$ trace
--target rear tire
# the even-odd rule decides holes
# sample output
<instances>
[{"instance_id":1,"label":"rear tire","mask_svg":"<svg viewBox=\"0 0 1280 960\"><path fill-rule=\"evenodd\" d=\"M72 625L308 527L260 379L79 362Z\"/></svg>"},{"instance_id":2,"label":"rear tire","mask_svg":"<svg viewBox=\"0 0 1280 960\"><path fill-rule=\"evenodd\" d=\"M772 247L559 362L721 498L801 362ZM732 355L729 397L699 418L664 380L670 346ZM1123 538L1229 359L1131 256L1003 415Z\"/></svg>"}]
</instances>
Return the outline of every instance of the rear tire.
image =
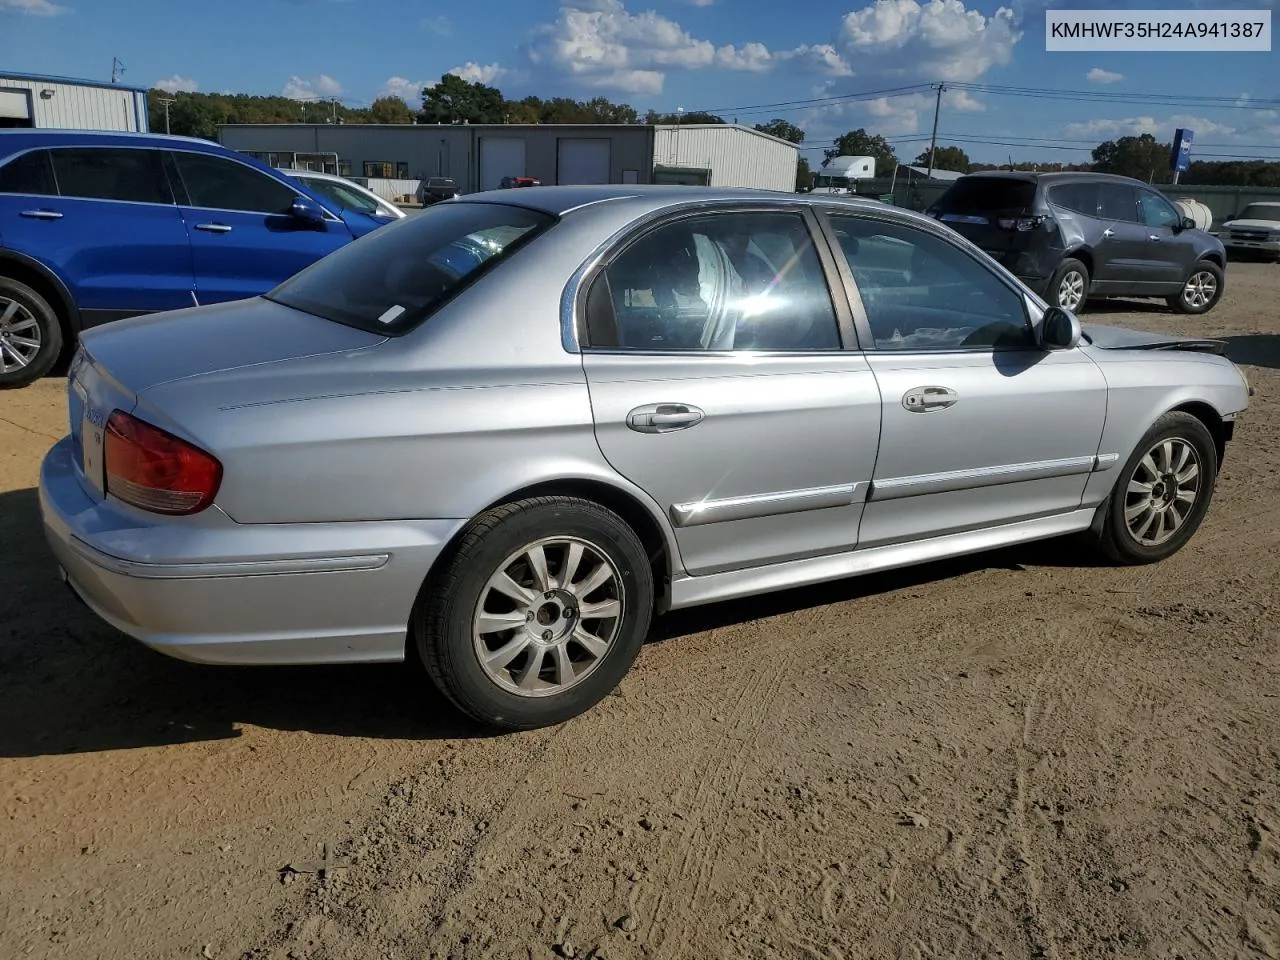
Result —
<instances>
[{"instance_id":1,"label":"rear tire","mask_svg":"<svg viewBox=\"0 0 1280 960\"><path fill-rule=\"evenodd\" d=\"M1046 292L1046 298L1051 305L1058 306L1077 314L1083 312L1088 301L1090 278L1088 270L1082 262L1073 258L1065 258L1051 276Z\"/></svg>"},{"instance_id":2,"label":"rear tire","mask_svg":"<svg viewBox=\"0 0 1280 960\"><path fill-rule=\"evenodd\" d=\"M653 574L642 542L619 516L592 501L568 497L536 497L496 507L472 521L440 571L426 583L410 632L429 677L453 704L476 721L504 730L526 730L562 723L589 710L615 689L638 655L648 631L654 603Z\"/></svg>"},{"instance_id":3,"label":"rear tire","mask_svg":"<svg viewBox=\"0 0 1280 960\"><path fill-rule=\"evenodd\" d=\"M1192 315L1199 315L1207 313L1215 307L1222 297L1225 286L1225 272L1216 264L1205 259L1196 263L1186 281L1181 292L1166 299L1167 304L1178 313Z\"/></svg>"},{"instance_id":4,"label":"rear tire","mask_svg":"<svg viewBox=\"0 0 1280 960\"><path fill-rule=\"evenodd\" d=\"M1204 423L1188 413L1176 411L1163 415L1148 430L1121 471L1104 518L1101 547L1111 559L1126 566L1158 562L1178 552L1197 531L1210 505L1219 467L1215 441Z\"/></svg>"},{"instance_id":5,"label":"rear tire","mask_svg":"<svg viewBox=\"0 0 1280 960\"><path fill-rule=\"evenodd\" d=\"M57 362L63 348L63 331L58 317L49 303L35 290L15 280L0 276L0 389L25 387L47 374Z\"/></svg>"}]
</instances>

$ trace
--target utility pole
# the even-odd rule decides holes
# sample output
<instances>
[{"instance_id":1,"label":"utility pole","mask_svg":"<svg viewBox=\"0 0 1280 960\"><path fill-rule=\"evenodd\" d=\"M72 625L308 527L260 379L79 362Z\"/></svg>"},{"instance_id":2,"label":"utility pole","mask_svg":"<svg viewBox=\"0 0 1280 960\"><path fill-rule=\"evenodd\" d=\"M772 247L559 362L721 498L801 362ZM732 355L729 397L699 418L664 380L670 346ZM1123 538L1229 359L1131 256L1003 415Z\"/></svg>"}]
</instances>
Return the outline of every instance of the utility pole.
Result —
<instances>
[{"instance_id":1,"label":"utility pole","mask_svg":"<svg viewBox=\"0 0 1280 960\"><path fill-rule=\"evenodd\" d=\"M169 109L170 105L176 102L174 97L163 97L158 100L164 106L165 120L165 131L167 135L170 133L170 116Z\"/></svg>"},{"instance_id":2,"label":"utility pole","mask_svg":"<svg viewBox=\"0 0 1280 960\"><path fill-rule=\"evenodd\" d=\"M940 111L941 99L946 84L940 83L937 86L937 97L935 107L935 111L929 156L928 171L928 176L931 180L934 167L934 156L936 148L937 135Z\"/></svg>"},{"instance_id":3,"label":"utility pole","mask_svg":"<svg viewBox=\"0 0 1280 960\"><path fill-rule=\"evenodd\" d=\"M337 115L338 99L334 97L331 98L332 116L331 124L332 123L336 125L338 121Z\"/></svg>"},{"instance_id":4,"label":"utility pole","mask_svg":"<svg viewBox=\"0 0 1280 960\"><path fill-rule=\"evenodd\" d=\"M119 76L125 72L125 65L115 57L113 55L112 64L111 83L117 83Z\"/></svg>"}]
</instances>

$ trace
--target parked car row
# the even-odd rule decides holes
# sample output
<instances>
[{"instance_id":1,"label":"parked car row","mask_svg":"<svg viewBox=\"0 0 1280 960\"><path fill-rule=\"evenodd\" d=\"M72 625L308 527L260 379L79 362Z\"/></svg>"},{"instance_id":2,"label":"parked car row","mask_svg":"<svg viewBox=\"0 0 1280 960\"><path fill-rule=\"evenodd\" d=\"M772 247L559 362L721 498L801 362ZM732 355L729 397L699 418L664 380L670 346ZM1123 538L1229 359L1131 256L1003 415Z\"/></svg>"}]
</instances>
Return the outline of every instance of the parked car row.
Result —
<instances>
[{"instance_id":1,"label":"parked car row","mask_svg":"<svg viewBox=\"0 0 1280 960\"><path fill-rule=\"evenodd\" d=\"M209 141L159 135L13 129L0 131L0 387L20 387L48 373L63 352L88 327L126 317L261 295L323 256L397 218L396 214L350 188L313 173L280 171Z\"/></svg>"},{"instance_id":2,"label":"parked car row","mask_svg":"<svg viewBox=\"0 0 1280 960\"><path fill-rule=\"evenodd\" d=\"M44 459L38 498L61 577L99 617L162 653L204 663L265 664L421 660L432 683L472 718L505 729L553 725L588 710L615 688L636 658L655 613L1052 537L1081 535L1119 563L1152 563L1179 551L1201 524L1249 385L1218 342L1082 326L1071 311L1047 303L947 223L875 201L691 187L596 186L494 190L460 198L371 232L254 297L129 319L84 332L68 378L69 432ZM158 151L186 201L196 184L178 147ZM178 224L228 223L225 213L175 204ZM1017 215L1075 223L1031 196ZM1021 237L1030 231L998 222L972 225ZM153 200L146 213L160 220L169 208ZM1058 274L1038 252L1026 262Z\"/></svg>"}]
</instances>

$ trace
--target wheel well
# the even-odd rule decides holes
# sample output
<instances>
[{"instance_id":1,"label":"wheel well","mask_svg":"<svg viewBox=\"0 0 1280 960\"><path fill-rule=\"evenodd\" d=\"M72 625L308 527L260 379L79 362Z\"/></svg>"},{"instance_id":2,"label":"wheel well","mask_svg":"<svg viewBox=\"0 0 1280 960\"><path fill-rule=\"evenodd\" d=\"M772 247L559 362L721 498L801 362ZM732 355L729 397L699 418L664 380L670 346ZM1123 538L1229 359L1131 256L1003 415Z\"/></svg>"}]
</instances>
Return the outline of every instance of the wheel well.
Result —
<instances>
[{"instance_id":1,"label":"wheel well","mask_svg":"<svg viewBox=\"0 0 1280 960\"><path fill-rule=\"evenodd\" d=\"M1225 259L1217 253L1207 253L1200 257L1201 260L1212 262L1220 268L1225 268Z\"/></svg>"},{"instance_id":2,"label":"wheel well","mask_svg":"<svg viewBox=\"0 0 1280 960\"><path fill-rule=\"evenodd\" d=\"M71 320L74 313L74 308L57 284L41 271L21 261L7 257L0 257L0 275L26 285L35 291L47 301L58 317L64 332L69 337L75 333Z\"/></svg>"},{"instance_id":3,"label":"wheel well","mask_svg":"<svg viewBox=\"0 0 1280 960\"><path fill-rule=\"evenodd\" d=\"M1094 263L1091 252L1087 249L1082 248L1065 253L1063 259L1075 259L1081 262L1085 267L1091 280L1094 274Z\"/></svg>"},{"instance_id":4,"label":"wheel well","mask_svg":"<svg viewBox=\"0 0 1280 960\"><path fill-rule=\"evenodd\" d=\"M1224 459L1227 443L1233 434L1234 422L1223 421L1214 408L1207 403L1199 402L1189 402L1174 408L1175 411L1188 413L1201 421L1206 427L1214 438L1219 467Z\"/></svg>"}]
</instances>

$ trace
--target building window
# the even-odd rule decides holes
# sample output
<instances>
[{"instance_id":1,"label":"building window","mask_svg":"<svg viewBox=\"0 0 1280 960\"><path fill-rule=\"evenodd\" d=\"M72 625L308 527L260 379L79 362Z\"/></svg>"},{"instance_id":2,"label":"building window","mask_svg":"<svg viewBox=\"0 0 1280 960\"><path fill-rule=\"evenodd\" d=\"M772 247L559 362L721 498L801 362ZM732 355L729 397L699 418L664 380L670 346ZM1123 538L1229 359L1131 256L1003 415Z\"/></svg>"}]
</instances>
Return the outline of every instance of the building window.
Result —
<instances>
[{"instance_id":1,"label":"building window","mask_svg":"<svg viewBox=\"0 0 1280 960\"><path fill-rule=\"evenodd\" d=\"M341 160L338 164L338 175L345 177L350 177L352 172L351 162L347 160Z\"/></svg>"},{"instance_id":2,"label":"building window","mask_svg":"<svg viewBox=\"0 0 1280 960\"><path fill-rule=\"evenodd\" d=\"M408 162L396 162L396 178L401 179L409 179L409 166Z\"/></svg>"},{"instance_id":3,"label":"building window","mask_svg":"<svg viewBox=\"0 0 1280 960\"><path fill-rule=\"evenodd\" d=\"M393 174L393 167L392 163L383 161L365 161L363 164L363 176L367 178L391 178Z\"/></svg>"},{"instance_id":4,"label":"building window","mask_svg":"<svg viewBox=\"0 0 1280 960\"><path fill-rule=\"evenodd\" d=\"M622 184L638 184L639 171L634 169L624 169L622 172Z\"/></svg>"}]
</instances>

